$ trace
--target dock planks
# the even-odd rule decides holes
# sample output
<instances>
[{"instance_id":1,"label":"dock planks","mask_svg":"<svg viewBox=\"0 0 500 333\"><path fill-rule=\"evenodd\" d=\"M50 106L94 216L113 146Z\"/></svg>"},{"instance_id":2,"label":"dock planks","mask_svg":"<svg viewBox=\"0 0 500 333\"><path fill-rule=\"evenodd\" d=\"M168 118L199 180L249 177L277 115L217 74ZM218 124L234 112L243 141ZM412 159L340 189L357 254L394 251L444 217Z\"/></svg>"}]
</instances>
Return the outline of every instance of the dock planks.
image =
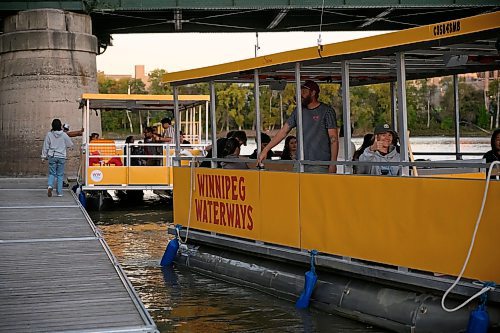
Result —
<instances>
[{"instance_id":1,"label":"dock planks","mask_svg":"<svg viewBox=\"0 0 500 333\"><path fill-rule=\"evenodd\" d=\"M29 179L5 178L0 181L0 332L157 332L156 327L116 260L88 217L78 204L69 190L64 190L64 196L48 198L45 186L46 179Z\"/></svg>"}]
</instances>

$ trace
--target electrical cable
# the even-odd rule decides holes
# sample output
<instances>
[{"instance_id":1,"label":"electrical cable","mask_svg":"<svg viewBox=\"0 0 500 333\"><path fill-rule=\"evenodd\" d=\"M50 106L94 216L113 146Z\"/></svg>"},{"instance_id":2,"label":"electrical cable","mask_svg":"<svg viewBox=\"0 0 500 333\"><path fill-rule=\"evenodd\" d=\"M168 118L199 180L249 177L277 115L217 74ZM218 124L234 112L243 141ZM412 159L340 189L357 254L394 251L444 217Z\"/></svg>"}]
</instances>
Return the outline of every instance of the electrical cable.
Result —
<instances>
[{"instance_id":1,"label":"electrical cable","mask_svg":"<svg viewBox=\"0 0 500 333\"><path fill-rule=\"evenodd\" d=\"M466 268L471 255L475 240L477 232L483 213L486 201L489 185L492 170L495 164L500 166L500 161L493 161L490 166L488 170L484 192L480 211L477 219L469 248L468 253L464 262L462 269L453 284L448 289L444 294L441 300L441 308L447 312L453 312L458 310L463 307L470 302L475 298L489 291L495 288L490 284L485 284L483 288L464 302L456 307L452 309L447 308L444 303L447 296L451 291L458 283L460 279L461 279Z\"/></svg>"},{"instance_id":2,"label":"electrical cable","mask_svg":"<svg viewBox=\"0 0 500 333\"><path fill-rule=\"evenodd\" d=\"M320 22L319 34L317 42L318 44L318 49L317 47L319 57L323 58L321 53L323 50L322 40L321 37L323 21L324 7L325 0L323 0L321 9Z\"/></svg>"}]
</instances>

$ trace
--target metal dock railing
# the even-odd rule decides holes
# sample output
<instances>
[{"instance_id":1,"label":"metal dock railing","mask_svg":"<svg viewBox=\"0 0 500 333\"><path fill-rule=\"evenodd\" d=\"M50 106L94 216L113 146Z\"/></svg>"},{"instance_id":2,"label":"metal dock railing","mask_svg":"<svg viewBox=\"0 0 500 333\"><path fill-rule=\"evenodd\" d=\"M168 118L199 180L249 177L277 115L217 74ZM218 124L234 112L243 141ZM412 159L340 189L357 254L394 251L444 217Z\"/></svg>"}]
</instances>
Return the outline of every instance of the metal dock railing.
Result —
<instances>
[{"instance_id":1,"label":"metal dock railing","mask_svg":"<svg viewBox=\"0 0 500 333\"><path fill-rule=\"evenodd\" d=\"M0 178L0 332L158 332L156 326L115 258L86 213L69 190L64 190L64 197L55 197L47 198L46 179L34 179Z\"/></svg>"}]
</instances>

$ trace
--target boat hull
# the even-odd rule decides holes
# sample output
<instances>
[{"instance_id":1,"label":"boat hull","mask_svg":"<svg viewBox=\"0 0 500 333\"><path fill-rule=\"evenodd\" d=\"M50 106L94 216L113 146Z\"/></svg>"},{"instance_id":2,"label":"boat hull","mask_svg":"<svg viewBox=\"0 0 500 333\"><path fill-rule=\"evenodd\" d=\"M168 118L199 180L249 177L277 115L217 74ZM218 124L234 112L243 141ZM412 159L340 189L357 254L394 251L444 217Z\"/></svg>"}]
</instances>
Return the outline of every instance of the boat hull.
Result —
<instances>
[{"instance_id":1,"label":"boat hull","mask_svg":"<svg viewBox=\"0 0 500 333\"><path fill-rule=\"evenodd\" d=\"M390 272L390 268L378 268L352 261L349 265L363 267L364 274L360 274L342 269L337 269L323 265L316 266L318 280L311 298L310 306L320 310L398 332L464 332L467 327L470 312L477 306L477 302L472 302L456 312L450 313L443 311L440 303L443 292L408 283L401 279L397 281L388 273L385 279L382 271ZM294 302L298 299L304 285L304 274L309 268L306 260L294 259L292 255L278 256L267 250L265 244L252 244L256 251L252 253L242 252L246 247L217 246L217 235L207 235L200 237L196 231L190 231L191 238L188 244L181 245L175 262L200 273L238 285L251 288ZM489 302L488 307L491 327L500 328L500 307L498 302ZM455 307L466 299L465 295L455 295L445 301L448 307ZM308 259L307 253L296 253L296 258ZM440 278L421 276L423 285L427 279L440 280ZM213 237L214 244L209 244L203 237ZM404 276L416 275L410 272L398 272ZM288 253L294 250L282 249ZM470 293L461 286L464 293ZM318 262L326 262L324 257Z\"/></svg>"}]
</instances>

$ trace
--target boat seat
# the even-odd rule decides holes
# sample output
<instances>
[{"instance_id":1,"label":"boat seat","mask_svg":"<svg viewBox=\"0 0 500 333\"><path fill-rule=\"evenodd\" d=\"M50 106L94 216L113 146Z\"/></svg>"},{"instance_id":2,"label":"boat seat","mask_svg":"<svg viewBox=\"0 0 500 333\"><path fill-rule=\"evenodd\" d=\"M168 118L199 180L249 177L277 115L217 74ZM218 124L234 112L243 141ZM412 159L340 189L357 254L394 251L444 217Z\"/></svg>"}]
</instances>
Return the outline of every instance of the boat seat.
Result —
<instances>
[{"instance_id":1,"label":"boat seat","mask_svg":"<svg viewBox=\"0 0 500 333\"><path fill-rule=\"evenodd\" d=\"M89 166L97 166L101 165L110 166L123 166L123 161L122 157L123 153L122 149L117 149L114 140L106 139L93 139L89 144L89 153L91 157L89 159ZM98 156L107 156L105 157L96 157Z\"/></svg>"}]
</instances>

